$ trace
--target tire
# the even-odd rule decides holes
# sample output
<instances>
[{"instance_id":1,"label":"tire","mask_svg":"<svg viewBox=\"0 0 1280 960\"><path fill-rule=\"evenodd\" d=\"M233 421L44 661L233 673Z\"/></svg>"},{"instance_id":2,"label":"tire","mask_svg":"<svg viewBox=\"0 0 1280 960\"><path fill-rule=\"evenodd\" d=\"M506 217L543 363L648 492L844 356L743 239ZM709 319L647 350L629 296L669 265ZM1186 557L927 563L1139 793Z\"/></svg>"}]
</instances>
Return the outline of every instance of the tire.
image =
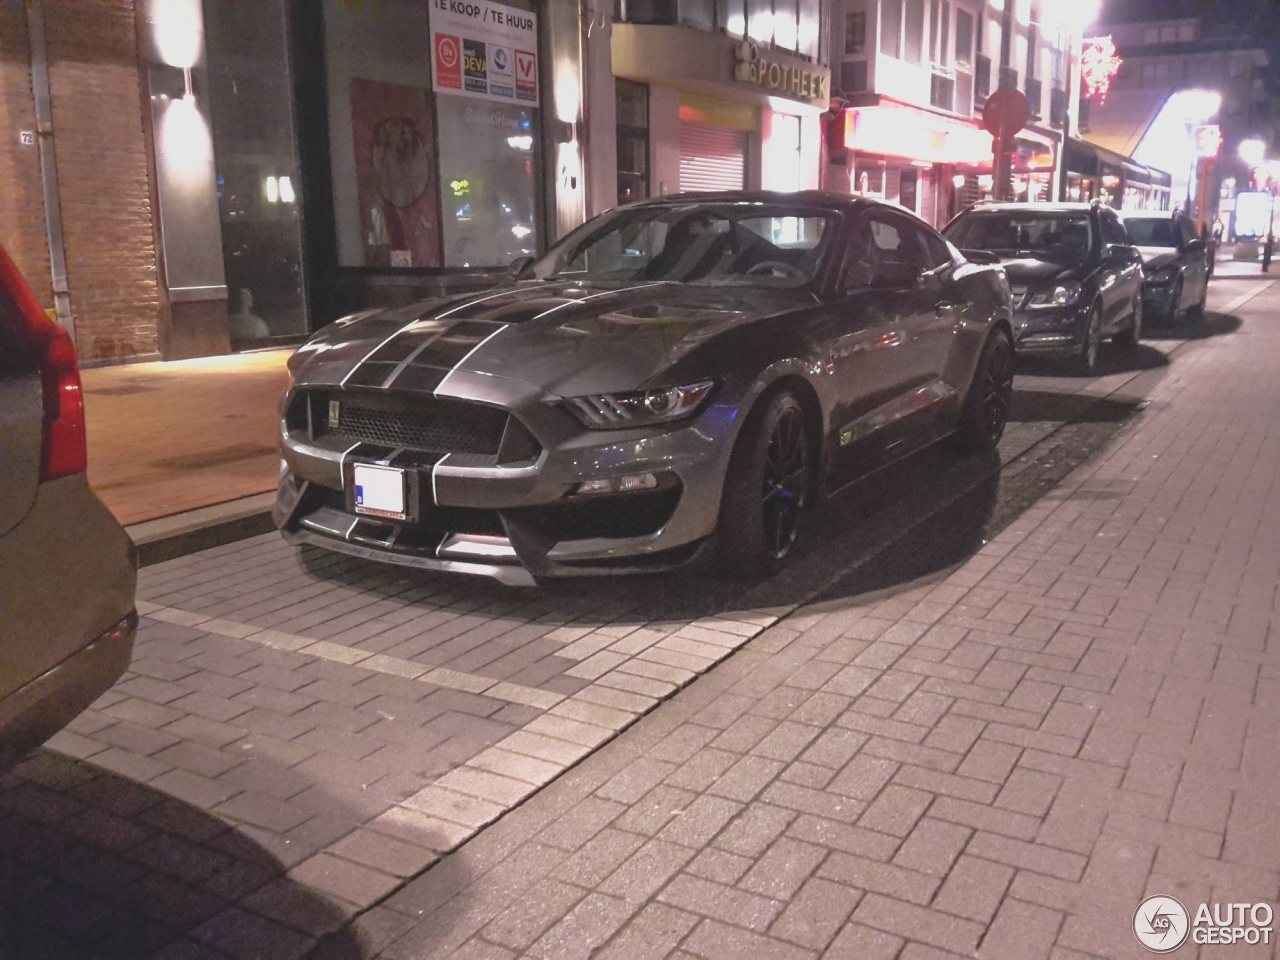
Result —
<instances>
[{"instance_id":1,"label":"tire","mask_svg":"<svg viewBox=\"0 0 1280 960\"><path fill-rule=\"evenodd\" d=\"M954 439L954 444L961 453L985 453L995 450L1007 424L1012 402L1015 356L1012 340L1005 328L997 327L992 331L983 347L973 379L966 395Z\"/></svg>"},{"instance_id":2,"label":"tire","mask_svg":"<svg viewBox=\"0 0 1280 960\"><path fill-rule=\"evenodd\" d=\"M717 529L718 565L721 571L734 578L751 578L773 573L781 568L796 542L800 520L809 497L815 454L801 405L793 394L783 391L767 398L753 411L733 452L725 484Z\"/></svg>"},{"instance_id":3,"label":"tire","mask_svg":"<svg viewBox=\"0 0 1280 960\"><path fill-rule=\"evenodd\" d=\"M1181 308L1181 304L1184 287L1183 279L1180 276L1176 283L1172 297L1168 319L1170 323L1175 325L1179 322L1183 315Z\"/></svg>"},{"instance_id":4,"label":"tire","mask_svg":"<svg viewBox=\"0 0 1280 960\"><path fill-rule=\"evenodd\" d=\"M1208 288L1208 280L1207 277L1199 301L1188 310L1188 316L1195 320L1201 320L1205 317Z\"/></svg>"},{"instance_id":5,"label":"tire","mask_svg":"<svg viewBox=\"0 0 1280 960\"><path fill-rule=\"evenodd\" d=\"M1115 337L1115 341L1125 352L1130 353L1136 352L1140 342L1143 311L1143 304L1141 296L1135 299L1132 309L1130 325L1124 332Z\"/></svg>"},{"instance_id":6,"label":"tire","mask_svg":"<svg viewBox=\"0 0 1280 960\"><path fill-rule=\"evenodd\" d=\"M1098 355L1102 339L1101 322L1101 315L1098 307L1095 303L1091 308L1086 323L1086 332L1080 353L1075 356L1072 361L1072 367L1077 374L1086 376L1091 375L1096 371Z\"/></svg>"}]
</instances>

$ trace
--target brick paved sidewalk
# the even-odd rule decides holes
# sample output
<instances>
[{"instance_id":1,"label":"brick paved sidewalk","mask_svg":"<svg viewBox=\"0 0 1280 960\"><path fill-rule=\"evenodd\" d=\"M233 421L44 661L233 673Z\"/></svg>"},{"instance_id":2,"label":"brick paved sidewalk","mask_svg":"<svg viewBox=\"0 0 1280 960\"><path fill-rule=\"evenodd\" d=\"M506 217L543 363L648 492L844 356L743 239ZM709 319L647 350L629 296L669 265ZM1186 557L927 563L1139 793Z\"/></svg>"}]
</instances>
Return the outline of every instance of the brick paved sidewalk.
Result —
<instances>
[{"instance_id":1,"label":"brick paved sidewalk","mask_svg":"<svg viewBox=\"0 0 1280 960\"><path fill-rule=\"evenodd\" d=\"M174 362L159 362L83 370L91 485L122 524L132 524L274 490L278 477L278 402L289 384L284 362L293 351L286 349Z\"/></svg>"},{"instance_id":2,"label":"brick paved sidewalk","mask_svg":"<svg viewBox=\"0 0 1280 960\"><path fill-rule=\"evenodd\" d=\"M1132 934L1133 911L1147 894L1171 894L1186 904L1275 901L1280 894L1280 657L1280 408L1275 387L1280 376L1280 285L1271 284L1248 306L1253 318L1237 331L1190 344L1167 369L1151 372L1150 406L1105 454L1078 470L959 568L883 593L816 604L773 626L720 666L355 922L364 951L400 960L428 957L706 957L997 958L1070 960L1148 956ZM1273 946L1196 947L1189 941L1178 957L1272 957Z\"/></svg>"}]
</instances>

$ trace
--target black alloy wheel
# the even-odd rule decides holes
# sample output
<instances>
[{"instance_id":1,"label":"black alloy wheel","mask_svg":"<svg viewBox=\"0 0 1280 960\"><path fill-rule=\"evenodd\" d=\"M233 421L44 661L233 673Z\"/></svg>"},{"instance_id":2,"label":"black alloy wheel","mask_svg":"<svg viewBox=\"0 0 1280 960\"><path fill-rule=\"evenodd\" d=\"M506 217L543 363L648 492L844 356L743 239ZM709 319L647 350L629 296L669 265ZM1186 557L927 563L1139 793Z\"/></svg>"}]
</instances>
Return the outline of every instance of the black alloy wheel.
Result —
<instances>
[{"instance_id":1,"label":"black alloy wheel","mask_svg":"<svg viewBox=\"0 0 1280 960\"><path fill-rule=\"evenodd\" d=\"M962 411L955 438L960 448L965 452L986 453L996 448L1008 422L1012 403L1015 363L1014 347L1005 328L997 327L991 333L984 347Z\"/></svg>"},{"instance_id":2,"label":"black alloy wheel","mask_svg":"<svg viewBox=\"0 0 1280 960\"><path fill-rule=\"evenodd\" d=\"M789 554L798 534L800 514L805 502L808 483L808 442L799 406L787 406L775 420L766 451L761 491L765 546L770 559L780 562Z\"/></svg>"},{"instance_id":3,"label":"black alloy wheel","mask_svg":"<svg viewBox=\"0 0 1280 960\"><path fill-rule=\"evenodd\" d=\"M791 552L799 533L801 517L808 501L814 457L811 438L800 403L793 394L783 391L765 399L752 413L734 450L725 484L716 536L719 568L733 576L756 577L777 571Z\"/></svg>"}]
</instances>

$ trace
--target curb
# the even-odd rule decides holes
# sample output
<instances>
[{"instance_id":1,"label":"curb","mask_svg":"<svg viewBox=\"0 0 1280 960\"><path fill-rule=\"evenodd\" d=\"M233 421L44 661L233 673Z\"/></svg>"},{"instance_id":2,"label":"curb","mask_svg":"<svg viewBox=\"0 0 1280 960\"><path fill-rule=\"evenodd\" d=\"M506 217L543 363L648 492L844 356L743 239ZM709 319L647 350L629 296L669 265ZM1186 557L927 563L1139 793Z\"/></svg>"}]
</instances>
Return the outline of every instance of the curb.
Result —
<instances>
[{"instance_id":1,"label":"curb","mask_svg":"<svg viewBox=\"0 0 1280 960\"><path fill-rule=\"evenodd\" d=\"M124 528L137 547L139 567L145 567L275 530L270 511L276 493L270 492L200 508L166 517L130 525Z\"/></svg>"}]
</instances>

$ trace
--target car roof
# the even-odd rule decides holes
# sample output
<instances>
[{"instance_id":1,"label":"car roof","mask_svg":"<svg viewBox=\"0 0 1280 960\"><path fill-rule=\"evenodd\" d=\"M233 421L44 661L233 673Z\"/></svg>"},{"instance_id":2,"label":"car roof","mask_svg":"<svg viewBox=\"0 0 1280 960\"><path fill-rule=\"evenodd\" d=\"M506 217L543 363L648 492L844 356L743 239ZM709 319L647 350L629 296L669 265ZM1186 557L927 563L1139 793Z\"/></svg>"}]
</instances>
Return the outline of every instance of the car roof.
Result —
<instances>
[{"instance_id":1,"label":"car roof","mask_svg":"<svg viewBox=\"0 0 1280 960\"><path fill-rule=\"evenodd\" d=\"M747 203L776 204L851 211L876 206L894 209L912 216L912 211L898 205L870 198L817 190L810 190L789 192L758 190L691 192L672 194L642 200L626 205L630 207L676 206L692 203L719 203L724 204Z\"/></svg>"},{"instance_id":2,"label":"car roof","mask_svg":"<svg viewBox=\"0 0 1280 960\"><path fill-rule=\"evenodd\" d=\"M1169 219L1186 217L1188 216L1180 211L1158 210L1115 210L1116 214L1122 219Z\"/></svg>"},{"instance_id":3,"label":"car roof","mask_svg":"<svg viewBox=\"0 0 1280 960\"><path fill-rule=\"evenodd\" d=\"M971 208L969 212L977 213L984 212L1035 212L1056 213L1071 212L1075 213L1088 212L1094 209L1111 209L1101 205L1079 202L980 202Z\"/></svg>"}]
</instances>

